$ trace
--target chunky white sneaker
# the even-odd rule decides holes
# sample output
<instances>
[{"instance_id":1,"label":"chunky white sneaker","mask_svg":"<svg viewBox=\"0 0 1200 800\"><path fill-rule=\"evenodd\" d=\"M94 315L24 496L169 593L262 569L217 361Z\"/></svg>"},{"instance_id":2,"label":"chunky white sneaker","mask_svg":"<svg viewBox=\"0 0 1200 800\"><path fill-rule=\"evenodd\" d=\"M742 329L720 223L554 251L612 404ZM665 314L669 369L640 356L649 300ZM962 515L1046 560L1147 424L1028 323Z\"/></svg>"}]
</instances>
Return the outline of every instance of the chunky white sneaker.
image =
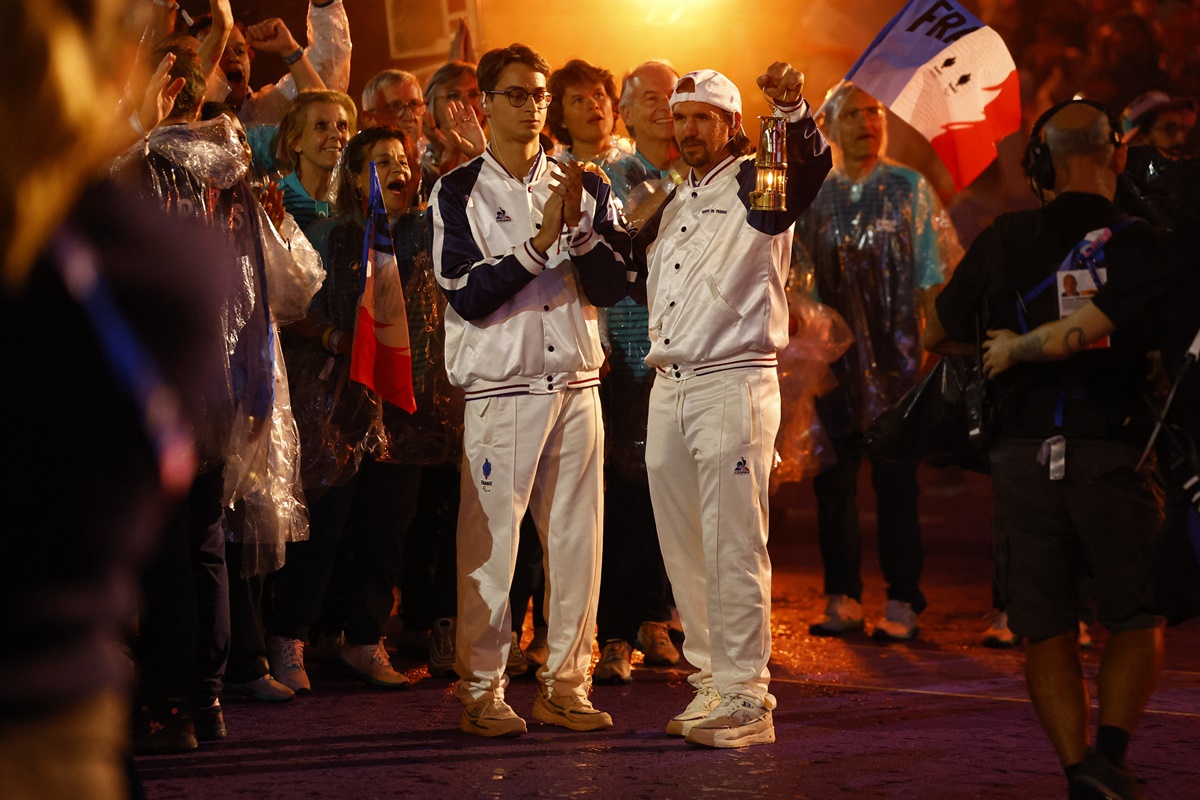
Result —
<instances>
[{"instance_id":1,"label":"chunky white sneaker","mask_svg":"<svg viewBox=\"0 0 1200 800\"><path fill-rule=\"evenodd\" d=\"M548 636L548 629L544 627L535 627L533 635L528 646L523 649L524 657L534 671L545 665L549 657Z\"/></svg>"},{"instance_id":2,"label":"chunky white sneaker","mask_svg":"<svg viewBox=\"0 0 1200 800\"><path fill-rule=\"evenodd\" d=\"M511 644L505 668L505 673L511 677L518 677L527 673L530 666L520 646L520 633L514 631L511 636Z\"/></svg>"},{"instance_id":3,"label":"chunky white sneaker","mask_svg":"<svg viewBox=\"0 0 1200 800\"><path fill-rule=\"evenodd\" d=\"M304 666L304 642L298 639L269 635L266 640L267 654L271 673L277 681L297 693L311 691L311 684Z\"/></svg>"},{"instance_id":4,"label":"chunky white sneaker","mask_svg":"<svg viewBox=\"0 0 1200 800\"><path fill-rule=\"evenodd\" d=\"M775 743L775 734L771 711L751 697L739 694L732 694L722 698L718 705L707 718L692 725L686 737L686 741L693 744L717 748L737 748L758 744Z\"/></svg>"},{"instance_id":5,"label":"chunky white sneaker","mask_svg":"<svg viewBox=\"0 0 1200 800\"><path fill-rule=\"evenodd\" d=\"M464 732L484 737L515 737L523 735L527 730L526 724L505 701L493 697L489 697L478 701L464 704L460 725L460 729Z\"/></svg>"},{"instance_id":6,"label":"chunky white sneaker","mask_svg":"<svg viewBox=\"0 0 1200 800\"><path fill-rule=\"evenodd\" d=\"M631 660L632 654L632 647L625 641L618 639L612 639L605 644L601 652L600 658L593 672L593 682L598 684L617 685L624 685L631 684L633 680Z\"/></svg>"},{"instance_id":7,"label":"chunky white sneaker","mask_svg":"<svg viewBox=\"0 0 1200 800\"><path fill-rule=\"evenodd\" d=\"M851 632L856 632L864 630L864 623L861 604L856 600L846 595L828 595L825 612L809 625L809 634L817 636L836 636Z\"/></svg>"},{"instance_id":8,"label":"chunky white sneaker","mask_svg":"<svg viewBox=\"0 0 1200 800\"><path fill-rule=\"evenodd\" d=\"M719 704L721 699L714 685L710 683L706 683L696 690L695 695L684 711L674 717L666 727L666 734L670 736L682 737L687 735L693 726L707 718Z\"/></svg>"},{"instance_id":9,"label":"chunky white sneaker","mask_svg":"<svg viewBox=\"0 0 1200 800\"><path fill-rule=\"evenodd\" d=\"M670 638L668 625L664 622L645 621L640 625L634 645L644 654L644 663L649 666L669 666L678 663L680 659L680 653Z\"/></svg>"},{"instance_id":10,"label":"chunky white sneaker","mask_svg":"<svg viewBox=\"0 0 1200 800\"><path fill-rule=\"evenodd\" d=\"M456 618L441 618L435 621L431 634L428 662L429 673L432 677L443 678L452 678L457 677L455 672L456 646L455 642L456 632Z\"/></svg>"},{"instance_id":11,"label":"chunky white sneaker","mask_svg":"<svg viewBox=\"0 0 1200 800\"><path fill-rule=\"evenodd\" d=\"M1007 612L1000 612L992 622L990 627L985 631L982 642L985 647L996 648L1010 648L1018 646L1021 640L1011 630L1008 626Z\"/></svg>"},{"instance_id":12,"label":"chunky white sneaker","mask_svg":"<svg viewBox=\"0 0 1200 800\"><path fill-rule=\"evenodd\" d=\"M386 689L398 689L408 686L410 682L405 675L394 670L381 638L375 645L343 645L338 654L338 663L341 668L357 679L372 687Z\"/></svg>"},{"instance_id":13,"label":"chunky white sneaker","mask_svg":"<svg viewBox=\"0 0 1200 800\"><path fill-rule=\"evenodd\" d=\"M534 701L532 711L533 718L544 723L557 725L578 731L593 731L611 728L613 724L609 714L595 708L587 698L573 695L558 697L551 697L543 685Z\"/></svg>"},{"instance_id":14,"label":"chunky white sneaker","mask_svg":"<svg viewBox=\"0 0 1200 800\"><path fill-rule=\"evenodd\" d=\"M876 641L908 641L914 639L918 635L917 614L910 603L888 599L884 607L884 615L875 626L872 636Z\"/></svg>"}]
</instances>

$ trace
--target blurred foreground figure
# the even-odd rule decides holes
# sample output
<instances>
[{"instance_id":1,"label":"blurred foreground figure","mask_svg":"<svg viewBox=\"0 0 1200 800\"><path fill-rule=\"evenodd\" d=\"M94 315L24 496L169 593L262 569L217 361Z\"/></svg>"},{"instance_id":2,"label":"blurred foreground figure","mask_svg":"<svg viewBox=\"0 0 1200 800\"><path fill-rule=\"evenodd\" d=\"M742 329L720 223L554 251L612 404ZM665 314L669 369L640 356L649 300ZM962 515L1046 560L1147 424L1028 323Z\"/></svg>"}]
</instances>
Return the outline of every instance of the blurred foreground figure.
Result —
<instances>
[{"instance_id":1,"label":"blurred foreground figure","mask_svg":"<svg viewBox=\"0 0 1200 800\"><path fill-rule=\"evenodd\" d=\"M9 35L0 62L26 79L6 84L0 115L17 134L0 165L3 270L2 313L7 333L24 338L10 353L3 404L5 418L14 421L7 444L22 462L4 481L3 501L8 512L0 570L3 652L0 658L0 796L7 798L124 798L131 666L120 648L134 610L138 569L151 552L174 500L187 491L196 465L188 426L219 363L218 301L228 288L233 258L221 241L196 226L173 220L108 184L88 185L92 173L134 135L118 105L141 31L140 6L118 0L19 0L0 7L0 25ZM36 114L41 125L19 125L16 115Z\"/></svg>"},{"instance_id":2,"label":"blurred foreground figure","mask_svg":"<svg viewBox=\"0 0 1200 800\"><path fill-rule=\"evenodd\" d=\"M1029 640L1025 672L1030 699L1066 773L1071 798L1142 798L1141 786L1125 765L1126 749L1152 691L1162 660L1164 619L1156 614L1150 580L1152 547L1162 519L1155 477L1139 458L1152 426L1141 395L1148 389L1146 340L1126 332L1153 313L1153 293L1123 288L1161 279L1165 255L1146 221L1126 215L1113 201L1128 156L1114 117L1091 101L1070 101L1051 108L1035 123L1026 157L1027 173L1038 196L1053 199L1040 209L1001 216L977 238L938 299L925 336L926 347L942 353L961 352L975 336L975 315L986 309L989 330L1043 331L1018 351L1021 359L1038 362L1001 369L991 352L985 361L996 415L996 440L988 452L996 501L994 540L1005 542L1008 556L1001 575L1011 631ZM1075 647L1079 629L1077 577L1084 565L1093 577L1098 619L1111 633L1101 659L1099 682L1099 729L1091 748L1089 696ZM1123 328L1109 337L1092 335L1085 325L1074 326L1054 344L1085 351L1066 361L1052 361L1042 326L1070 318L1090 301L1062 292L1068 275L1093 297L1090 306Z\"/></svg>"}]
</instances>

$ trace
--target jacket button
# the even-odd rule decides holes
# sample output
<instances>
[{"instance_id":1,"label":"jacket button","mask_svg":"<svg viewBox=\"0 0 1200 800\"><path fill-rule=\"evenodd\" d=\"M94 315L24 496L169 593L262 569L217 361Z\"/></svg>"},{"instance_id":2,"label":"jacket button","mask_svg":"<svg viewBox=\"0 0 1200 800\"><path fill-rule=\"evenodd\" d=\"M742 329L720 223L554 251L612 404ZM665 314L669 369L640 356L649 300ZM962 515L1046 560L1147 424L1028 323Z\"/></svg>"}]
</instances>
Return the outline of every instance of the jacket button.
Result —
<instances>
[{"instance_id":1,"label":"jacket button","mask_svg":"<svg viewBox=\"0 0 1200 800\"><path fill-rule=\"evenodd\" d=\"M554 347L555 346L551 345L547 347L549 352L553 352L554 351Z\"/></svg>"},{"instance_id":2,"label":"jacket button","mask_svg":"<svg viewBox=\"0 0 1200 800\"><path fill-rule=\"evenodd\" d=\"M664 344L670 344L671 339L667 338L665 339L664 340Z\"/></svg>"},{"instance_id":3,"label":"jacket button","mask_svg":"<svg viewBox=\"0 0 1200 800\"><path fill-rule=\"evenodd\" d=\"M686 232L687 228L686 226L682 226L681 228L681 232Z\"/></svg>"},{"instance_id":4,"label":"jacket button","mask_svg":"<svg viewBox=\"0 0 1200 800\"><path fill-rule=\"evenodd\" d=\"M536 229L540 229L541 228L541 224L540 223L536 223L535 226Z\"/></svg>"},{"instance_id":5,"label":"jacket button","mask_svg":"<svg viewBox=\"0 0 1200 800\"><path fill-rule=\"evenodd\" d=\"M674 370L679 370L678 365L672 365L671 369Z\"/></svg>"},{"instance_id":6,"label":"jacket button","mask_svg":"<svg viewBox=\"0 0 1200 800\"><path fill-rule=\"evenodd\" d=\"M677 371L677 372L674 373L676 378L681 378L681 373Z\"/></svg>"},{"instance_id":7,"label":"jacket button","mask_svg":"<svg viewBox=\"0 0 1200 800\"><path fill-rule=\"evenodd\" d=\"M694 192L692 192L691 195L692 198L694 198L698 197L698 193Z\"/></svg>"},{"instance_id":8,"label":"jacket button","mask_svg":"<svg viewBox=\"0 0 1200 800\"><path fill-rule=\"evenodd\" d=\"M673 307L676 305L676 301L672 301L669 303L669 307Z\"/></svg>"},{"instance_id":9,"label":"jacket button","mask_svg":"<svg viewBox=\"0 0 1200 800\"><path fill-rule=\"evenodd\" d=\"M681 265L678 263L677 262L674 266L674 267L676 270L680 269Z\"/></svg>"},{"instance_id":10,"label":"jacket button","mask_svg":"<svg viewBox=\"0 0 1200 800\"><path fill-rule=\"evenodd\" d=\"M548 311L550 310L550 306L548 305L544 305L544 311Z\"/></svg>"}]
</instances>

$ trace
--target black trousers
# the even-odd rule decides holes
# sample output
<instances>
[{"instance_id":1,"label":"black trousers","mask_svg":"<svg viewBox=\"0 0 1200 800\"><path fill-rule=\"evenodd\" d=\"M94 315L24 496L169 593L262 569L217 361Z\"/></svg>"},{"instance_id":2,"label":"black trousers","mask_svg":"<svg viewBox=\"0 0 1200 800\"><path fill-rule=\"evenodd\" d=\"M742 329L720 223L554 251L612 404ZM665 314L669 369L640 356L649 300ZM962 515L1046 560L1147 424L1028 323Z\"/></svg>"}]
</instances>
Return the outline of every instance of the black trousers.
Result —
<instances>
[{"instance_id":1,"label":"black trousers","mask_svg":"<svg viewBox=\"0 0 1200 800\"><path fill-rule=\"evenodd\" d=\"M536 527L528 511L523 519L520 527L517 562L509 595L512 612L512 628L516 632L521 634L525 618L525 611L532 597L533 603L533 627L547 627L544 604L544 554Z\"/></svg>"},{"instance_id":2,"label":"black trousers","mask_svg":"<svg viewBox=\"0 0 1200 800\"><path fill-rule=\"evenodd\" d=\"M614 470L608 470L606 477L602 577L597 615L598 641L602 644L611 639L620 639L632 644L642 621L664 622L670 620L670 586L663 562L647 483L624 479Z\"/></svg>"},{"instance_id":3,"label":"black trousers","mask_svg":"<svg viewBox=\"0 0 1200 800\"><path fill-rule=\"evenodd\" d=\"M187 498L169 522L159 554L143 573L139 633L133 649L139 672L139 698L146 703L170 697L189 697L194 704L203 706L220 696L230 645L230 621L224 535L220 524L223 471L218 467L196 477Z\"/></svg>"},{"instance_id":4,"label":"black trousers","mask_svg":"<svg viewBox=\"0 0 1200 800\"><path fill-rule=\"evenodd\" d=\"M859 469L863 456L863 438L859 435L832 438L838 462L815 477L813 482L818 508L818 533L825 573L824 594L843 594L862 601L861 564L861 535L858 518L857 494ZM877 498L878 534L878 554L882 574L888 585L886 598L912 604L914 611L921 612L927 604L919 586L924 554L919 529L917 504L918 490L915 465L889 463L871 459L872 482Z\"/></svg>"},{"instance_id":5,"label":"black trousers","mask_svg":"<svg viewBox=\"0 0 1200 800\"><path fill-rule=\"evenodd\" d=\"M416 516L411 525L406 540L400 580L402 619L406 630L428 630L438 618L457 616L456 530L461 488L459 469L453 464L425 465L421 473L420 493Z\"/></svg>"}]
</instances>

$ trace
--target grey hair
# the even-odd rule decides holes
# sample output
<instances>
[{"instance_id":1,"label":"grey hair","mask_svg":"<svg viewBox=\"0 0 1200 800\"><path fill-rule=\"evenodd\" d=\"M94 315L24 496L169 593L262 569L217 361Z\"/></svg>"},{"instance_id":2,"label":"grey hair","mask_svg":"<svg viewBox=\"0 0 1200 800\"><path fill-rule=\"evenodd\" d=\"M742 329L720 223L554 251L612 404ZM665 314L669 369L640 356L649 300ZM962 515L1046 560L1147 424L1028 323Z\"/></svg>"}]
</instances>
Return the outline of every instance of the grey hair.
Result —
<instances>
[{"instance_id":1,"label":"grey hair","mask_svg":"<svg viewBox=\"0 0 1200 800\"><path fill-rule=\"evenodd\" d=\"M641 63L628 70L622 78L619 95L618 111L625 124L627 130L632 137L636 138L636 132L629 126L627 109L633 104L633 94L632 77L643 67L654 65L664 67L672 72L678 81L679 73L672 63L665 59L652 59Z\"/></svg>"},{"instance_id":2,"label":"grey hair","mask_svg":"<svg viewBox=\"0 0 1200 800\"><path fill-rule=\"evenodd\" d=\"M816 122L827 141L841 148L838 127L834 122L839 116L846 103L855 91L863 91L853 83L842 81L828 91L823 102L816 115Z\"/></svg>"},{"instance_id":3,"label":"grey hair","mask_svg":"<svg viewBox=\"0 0 1200 800\"><path fill-rule=\"evenodd\" d=\"M421 85L416 76L408 72L396 69L389 69L381 72L371 78L363 89L362 98L362 111L375 111L375 97L381 91L391 86L413 82L421 92Z\"/></svg>"}]
</instances>

